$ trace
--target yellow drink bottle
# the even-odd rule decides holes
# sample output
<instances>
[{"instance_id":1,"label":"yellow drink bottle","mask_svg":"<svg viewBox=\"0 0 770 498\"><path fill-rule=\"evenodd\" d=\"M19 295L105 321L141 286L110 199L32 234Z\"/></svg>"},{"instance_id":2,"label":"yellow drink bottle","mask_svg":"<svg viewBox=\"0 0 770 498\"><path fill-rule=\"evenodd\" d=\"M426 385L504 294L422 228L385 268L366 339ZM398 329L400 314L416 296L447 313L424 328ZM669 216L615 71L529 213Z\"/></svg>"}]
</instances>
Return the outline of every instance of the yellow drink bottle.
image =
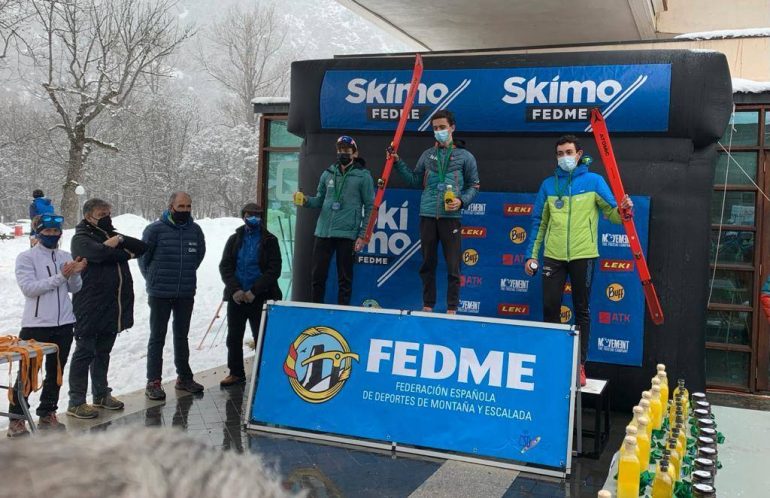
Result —
<instances>
[{"instance_id":1,"label":"yellow drink bottle","mask_svg":"<svg viewBox=\"0 0 770 498\"><path fill-rule=\"evenodd\" d=\"M643 471L648 469L651 449L651 442L646 430L650 421L645 417L641 417L639 420L639 424L637 434L637 444L639 447L639 458L641 466L641 470Z\"/></svg>"},{"instance_id":2,"label":"yellow drink bottle","mask_svg":"<svg viewBox=\"0 0 770 498\"><path fill-rule=\"evenodd\" d=\"M301 189L294 194L293 199L294 204L298 206L304 206L306 199Z\"/></svg>"},{"instance_id":3,"label":"yellow drink bottle","mask_svg":"<svg viewBox=\"0 0 770 498\"><path fill-rule=\"evenodd\" d=\"M661 401L663 402L664 412L667 408L669 399L669 388L667 376L665 369L665 365L661 363L662 364L657 364L657 377L660 381L661 391Z\"/></svg>"},{"instance_id":4,"label":"yellow drink bottle","mask_svg":"<svg viewBox=\"0 0 770 498\"><path fill-rule=\"evenodd\" d=\"M669 463L664 460L658 464L654 481L652 487L652 498L673 498L673 483L669 473Z\"/></svg>"},{"instance_id":5,"label":"yellow drink bottle","mask_svg":"<svg viewBox=\"0 0 770 498\"><path fill-rule=\"evenodd\" d=\"M652 425L654 430L660 430L662 423L662 404L660 398L660 389L659 385L653 385L651 389L651 393L650 407L652 414Z\"/></svg>"},{"instance_id":6,"label":"yellow drink bottle","mask_svg":"<svg viewBox=\"0 0 770 498\"><path fill-rule=\"evenodd\" d=\"M674 480L678 481L681 474L681 464L682 454L677 451L677 446L678 440L671 438L666 442L666 447L669 451L670 456L669 461L673 468Z\"/></svg>"},{"instance_id":7,"label":"yellow drink bottle","mask_svg":"<svg viewBox=\"0 0 770 498\"><path fill-rule=\"evenodd\" d=\"M636 454L636 441L631 436L624 439L624 446L625 450L619 460L618 467L617 498L638 498L639 494L640 474L640 461Z\"/></svg>"},{"instance_id":8,"label":"yellow drink bottle","mask_svg":"<svg viewBox=\"0 0 770 498\"><path fill-rule=\"evenodd\" d=\"M652 428L651 424L652 416L650 400L649 398L644 398L646 392L649 397L649 393L650 392L646 391L642 393L643 397L638 404L645 410L643 416L648 419L648 425L646 429L648 437L651 439L651 434Z\"/></svg>"},{"instance_id":9,"label":"yellow drink bottle","mask_svg":"<svg viewBox=\"0 0 770 498\"><path fill-rule=\"evenodd\" d=\"M629 424L625 429L626 435L626 437L633 437L635 441L638 433L638 431L637 427ZM626 445L622 444L620 450L620 452L621 456L624 450L625 446ZM640 447L636 446L636 450L637 458L639 455L639 448Z\"/></svg>"},{"instance_id":10,"label":"yellow drink bottle","mask_svg":"<svg viewBox=\"0 0 770 498\"><path fill-rule=\"evenodd\" d=\"M456 197L455 193L454 193L452 185L446 185L446 189L444 195L444 204L448 204L453 201Z\"/></svg>"},{"instance_id":11,"label":"yellow drink bottle","mask_svg":"<svg viewBox=\"0 0 770 498\"><path fill-rule=\"evenodd\" d=\"M678 379L677 386L674 391L675 398L678 394L682 396L682 400L683 410L686 416L688 414L689 402L689 393L685 386L685 382L684 379Z\"/></svg>"}]
</instances>

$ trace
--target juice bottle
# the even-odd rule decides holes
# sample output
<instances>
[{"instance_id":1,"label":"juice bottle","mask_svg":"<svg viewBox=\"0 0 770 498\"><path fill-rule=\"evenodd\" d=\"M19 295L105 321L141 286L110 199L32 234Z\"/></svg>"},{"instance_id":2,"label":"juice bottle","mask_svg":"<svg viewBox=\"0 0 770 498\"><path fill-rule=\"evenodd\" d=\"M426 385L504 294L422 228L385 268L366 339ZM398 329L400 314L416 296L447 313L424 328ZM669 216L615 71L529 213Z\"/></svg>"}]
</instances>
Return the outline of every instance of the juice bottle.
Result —
<instances>
[{"instance_id":1,"label":"juice bottle","mask_svg":"<svg viewBox=\"0 0 770 498\"><path fill-rule=\"evenodd\" d=\"M651 440L651 435L652 427L650 423L652 415L650 408L650 401L647 399L640 399L639 405L644 409L643 417L647 418L648 424L646 428L647 435Z\"/></svg>"},{"instance_id":2,"label":"juice bottle","mask_svg":"<svg viewBox=\"0 0 770 498\"><path fill-rule=\"evenodd\" d=\"M637 427L629 424L629 425L625 427L626 437L633 437L635 441L638 433ZM620 452L621 456L625 448L625 444L621 444ZM640 447L636 446L636 450L637 458L639 455L639 448Z\"/></svg>"},{"instance_id":3,"label":"juice bottle","mask_svg":"<svg viewBox=\"0 0 770 498\"><path fill-rule=\"evenodd\" d=\"M640 461L636 454L636 441L631 436L624 439L624 451L619 460L618 467L617 498L638 498L639 494L640 474Z\"/></svg>"},{"instance_id":4,"label":"juice bottle","mask_svg":"<svg viewBox=\"0 0 770 498\"><path fill-rule=\"evenodd\" d=\"M649 423L649 421L646 417L641 417L638 422L639 422L637 436L637 444L639 447L639 459L642 471L648 469L651 447L651 442L646 430Z\"/></svg>"},{"instance_id":5,"label":"juice bottle","mask_svg":"<svg viewBox=\"0 0 770 498\"><path fill-rule=\"evenodd\" d=\"M293 200L294 204L298 206L302 206L305 204L306 200L304 195L301 189L300 190L295 193L294 192Z\"/></svg>"},{"instance_id":6,"label":"juice bottle","mask_svg":"<svg viewBox=\"0 0 770 498\"><path fill-rule=\"evenodd\" d=\"M652 487L652 498L673 498L673 483L669 473L669 462L663 460L657 465L655 478Z\"/></svg>"},{"instance_id":7,"label":"juice bottle","mask_svg":"<svg viewBox=\"0 0 770 498\"><path fill-rule=\"evenodd\" d=\"M667 407L669 399L669 388L665 365L661 363L656 365L657 371L657 377L660 381L661 393L661 400L663 404L664 414Z\"/></svg>"},{"instance_id":8,"label":"juice bottle","mask_svg":"<svg viewBox=\"0 0 770 498\"><path fill-rule=\"evenodd\" d=\"M447 204L451 202L455 199L456 196L453 190L453 189L452 185L446 185L446 189L444 193L444 203Z\"/></svg>"},{"instance_id":9,"label":"juice bottle","mask_svg":"<svg viewBox=\"0 0 770 498\"><path fill-rule=\"evenodd\" d=\"M666 448L670 451L670 456L669 461L673 468L674 480L677 481L679 480L681 473L681 463L682 455L677 449L677 445L678 441L673 438L669 438L666 444Z\"/></svg>"},{"instance_id":10,"label":"juice bottle","mask_svg":"<svg viewBox=\"0 0 770 498\"><path fill-rule=\"evenodd\" d=\"M660 385L653 385L651 389L651 393L650 407L652 415L652 423L653 429L658 430L661 428L662 422L662 404L660 398Z\"/></svg>"},{"instance_id":11,"label":"juice bottle","mask_svg":"<svg viewBox=\"0 0 770 498\"><path fill-rule=\"evenodd\" d=\"M638 425L638 418L644 415L644 411L642 407L637 405L633 407L633 415L632 419L629 423L628 425L632 425L635 427L639 426Z\"/></svg>"},{"instance_id":12,"label":"juice bottle","mask_svg":"<svg viewBox=\"0 0 770 498\"><path fill-rule=\"evenodd\" d=\"M689 401L689 393L685 386L685 383L684 379L678 379L677 383L677 387L674 391L675 398L679 394L681 394L682 398L683 411L686 415L688 413Z\"/></svg>"}]
</instances>

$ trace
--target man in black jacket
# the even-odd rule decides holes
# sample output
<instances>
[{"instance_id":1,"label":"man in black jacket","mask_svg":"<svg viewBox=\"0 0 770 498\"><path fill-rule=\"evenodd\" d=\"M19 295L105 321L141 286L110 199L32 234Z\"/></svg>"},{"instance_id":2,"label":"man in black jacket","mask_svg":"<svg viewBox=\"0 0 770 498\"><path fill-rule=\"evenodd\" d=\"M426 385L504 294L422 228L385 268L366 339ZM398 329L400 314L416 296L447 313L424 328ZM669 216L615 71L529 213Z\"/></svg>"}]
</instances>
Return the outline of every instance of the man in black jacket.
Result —
<instances>
[{"instance_id":1,"label":"man in black jacket","mask_svg":"<svg viewBox=\"0 0 770 498\"><path fill-rule=\"evenodd\" d=\"M191 215L192 199L186 192L175 192L170 197L167 211L156 221L145 228L142 239L148 246L147 251L139 261L139 268L145 278L150 310L150 334L147 357L147 384L145 394L150 400L163 400L166 396L161 384L163 352L169 319L173 311L173 334L174 360L177 374L176 389L197 393L203 391L203 386L195 381L189 363L189 349L188 336L197 285L197 271L204 258L206 249L203 231L193 220Z\"/></svg>"},{"instance_id":2,"label":"man in black jacket","mask_svg":"<svg viewBox=\"0 0 770 498\"><path fill-rule=\"evenodd\" d=\"M245 382L245 375L243 357L243 340L247 319L255 342L260 323L263 304L267 300L278 300L283 297L277 282L281 272L282 262L277 238L267 230L262 216L263 211L257 204L249 203L244 206L240 213L245 223L227 240L220 265L220 273L225 284L224 299L227 303L228 334L227 339L229 375L220 382L220 386L229 386Z\"/></svg>"},{"instance_id":3,"label":"man in black jacket","mask_svg":"<svg viewBox=\"0 0 770 498\"><path fill-rule=\"evenodd\" d=\"M74 331L76 346L70 365L68 415L78 418L95 418L99 413L94 407L112 410L123 409L123 403L112 396L107 379L111 351L118 333L133 326L133 306L134 302L133 283L128 263L129 259L141 256L146 250L145 244L137 239L118 234L111 222L111 205L100 199L90 199L83 205L84 219L77 225L75 234L71 242L71 252L74 258L87 259L89 264L82 274L83 285L81 290L73 296L73 309L76 319ZM93 406L86 403L89 369L91 376L93 400Z\"/></svg>"}]
</instances>

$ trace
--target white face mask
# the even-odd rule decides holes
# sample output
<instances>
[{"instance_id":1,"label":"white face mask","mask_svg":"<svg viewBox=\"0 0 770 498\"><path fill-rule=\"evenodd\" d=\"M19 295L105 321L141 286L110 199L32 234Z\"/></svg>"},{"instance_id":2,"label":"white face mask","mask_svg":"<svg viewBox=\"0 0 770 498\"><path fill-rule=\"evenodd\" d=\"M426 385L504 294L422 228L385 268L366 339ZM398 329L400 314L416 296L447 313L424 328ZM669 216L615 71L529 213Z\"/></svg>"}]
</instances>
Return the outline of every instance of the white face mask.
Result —
<instances>
[{"instance_id":1,"label":"white face mask","mask_svg":"<svg viewBox=\"0 0 770 498\"><path fill-rule=\"evenodd\" d=\"M558 166L567 173L572 172L576 168L577 164L577 156L563 156L558 158Z\"/></svg>"}]
</instances>

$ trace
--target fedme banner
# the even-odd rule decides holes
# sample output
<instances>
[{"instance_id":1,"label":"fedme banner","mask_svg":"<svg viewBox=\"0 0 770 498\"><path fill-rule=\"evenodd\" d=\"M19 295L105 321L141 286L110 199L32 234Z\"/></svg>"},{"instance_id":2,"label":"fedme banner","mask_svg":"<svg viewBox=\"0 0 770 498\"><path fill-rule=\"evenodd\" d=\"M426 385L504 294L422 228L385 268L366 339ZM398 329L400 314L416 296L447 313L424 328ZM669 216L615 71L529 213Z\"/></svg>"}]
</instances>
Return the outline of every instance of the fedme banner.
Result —
<instances>
[{"instance_id":1,"label":"fedme banner","mask_svg":"<svg viewBox=\"0 0 770 498\"><path fill-rule=\"evenodd\" d=\"M408 118L407 131L429 131L431 117L437 110L450 108L465 132L589 132L588 122L591 107L599 107L614 132L663 132L668 130L671 75L671 64L623 65L543 67L518 67L499 69L425 70L417 91L413 107ZM392 130L398 120L411 81L411 70L330 70L325 73L320 94L321 127L328 129L359 130Z\"/></svg>"},{"instance_id":2,"label":"fedme banner","mask_svg":"<svg viewBox=\"0 0 770 498\"><path fill-rule=\"evenodd\" d=\"M469 317L450 318L445 315L422 316L384 310L280 302L268 305L266 325L261 337L257 363L257 380L250 416L250 424L275 424L285 428L304 429L400 444L510 460L567 470L571 436L569 422L576 342L574 333L566 326L503 320L481 323Z\"/></svg>"},{"instance_id":3,"label":"fedme banner","mask_svg":"<svg viewBox=\"0 0 770 498\"><path fill-rule=\"evenodd\" d=\"M463 212L462 225L463 247L459 314L542 321L542 275L530 277L524 272L525 253L529 240L535 194L481 192ZM422 305L422 286L419 274L422 257L419 236L419 207L420 191L409 189L388 189L371 242L355 259L352 304L384 308L420 310ZM622 225L615 225L601 218L598 239L600 256L595 264L590 305L592 321L588 357L589 361L638 366L642 362L645 308L642 288ZM634 196L636 225L645 252L647 247L649 212L649 197ZM436 311L446 311L446 275L443 255L439 255L437 274L438 297ZM562 303L562 323L574 324L574 317L569 280ZM333 262L327 283L326 303L337 303L336 266Z\"/></svg>"}]
</instances>

